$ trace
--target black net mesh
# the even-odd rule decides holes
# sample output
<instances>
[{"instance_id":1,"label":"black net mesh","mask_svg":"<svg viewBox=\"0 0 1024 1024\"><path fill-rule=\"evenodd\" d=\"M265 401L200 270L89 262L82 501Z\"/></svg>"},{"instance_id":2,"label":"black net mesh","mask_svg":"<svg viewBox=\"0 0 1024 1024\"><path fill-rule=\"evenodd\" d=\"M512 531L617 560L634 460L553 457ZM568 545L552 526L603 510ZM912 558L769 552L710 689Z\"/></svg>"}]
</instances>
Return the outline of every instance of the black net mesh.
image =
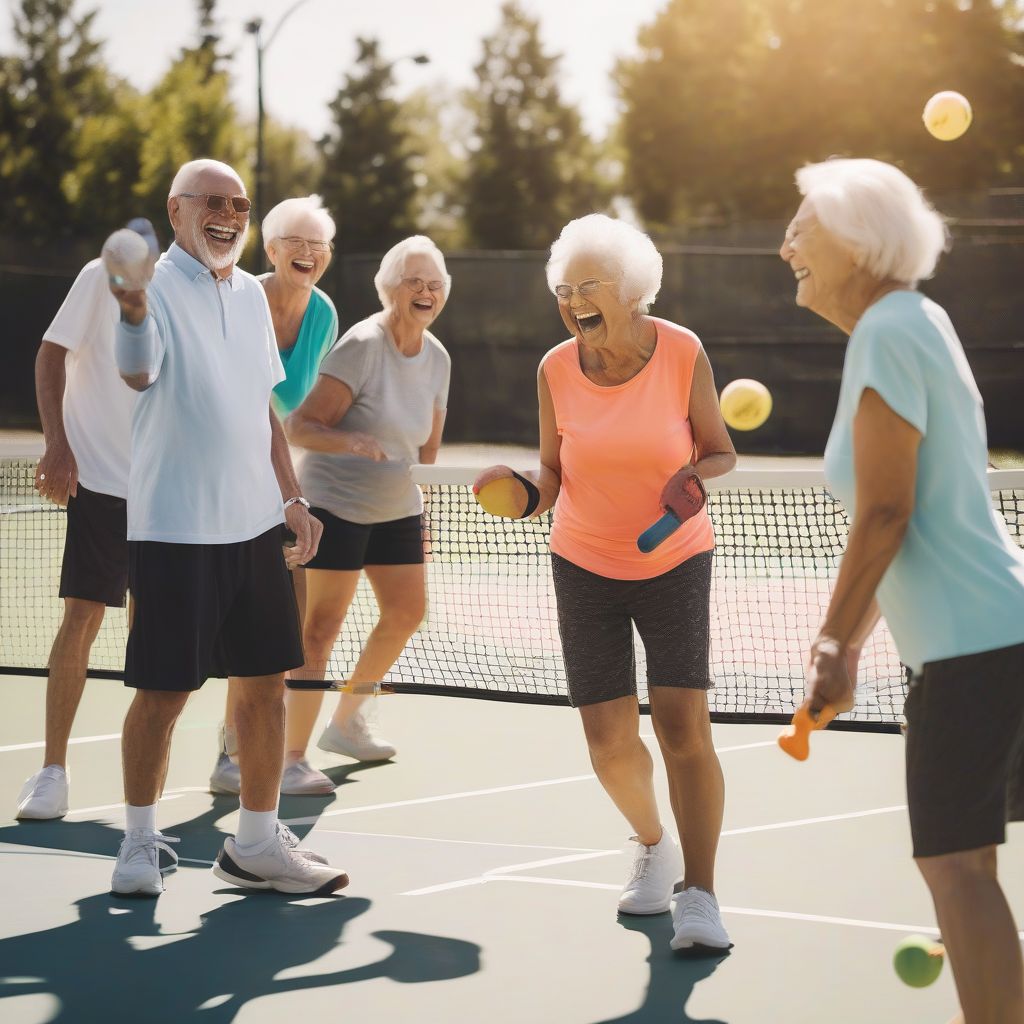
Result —
<instances>
[{"instance_id":1,"label":"black net mesh","mask_svg":"<svg viewBox=\"0 0 1024 1024\"><path fill-rule=\"evenodd\" d=\"M404 689L552 704L568 703L557 629L548 555L549 515L525 522L494 518L481 510L465 482L424 485L429 612L385 681ZM823 616L848 528L845 513L822 485L807 486L806 478L780 470L760 489L719 489L708 496L717 538L711 608L712 714L716 720L784 721L804 696L804 656ZM43 673L62 610L57 594L65 526L65 511L40 500L33 489L34 459L0 459L0 672ZM843 718L855 728L898 728L905 694L904 675L891 638L883 624L872 637L862 657L856 709ZM378 615L372 589L362 580L327 671L331 678L345 679ZM93 647L90 665L95 674L118 677L123 669L127 613L112 608ZM1024 545L1024 483L1013 473L1013 488L993 491L993 499L1017 542ZM647 703L643 646L637 641L641 704ZM467 475L452 471L451 481Z\"/></svg>"}]
</instances>

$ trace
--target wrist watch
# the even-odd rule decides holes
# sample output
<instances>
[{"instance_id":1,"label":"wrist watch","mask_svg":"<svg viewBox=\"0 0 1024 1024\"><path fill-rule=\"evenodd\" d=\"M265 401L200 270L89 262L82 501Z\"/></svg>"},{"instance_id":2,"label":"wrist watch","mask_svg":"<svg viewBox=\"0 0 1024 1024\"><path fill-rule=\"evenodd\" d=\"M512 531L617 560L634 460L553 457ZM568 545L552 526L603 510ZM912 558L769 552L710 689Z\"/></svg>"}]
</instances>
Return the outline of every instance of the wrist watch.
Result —
<instances>
[{"instance_id":1,"label":"wrist watch","mask_svg":"<svg viewBox=\"0 0 1024 1024\"><path fill-rule=\"evenodd\" d=\"M283 504L283 509L286 510L291 506L295 504L301 504L305 509L309 510L311 506L308 500L301 496L293 496L285 501Z\"/></svg>"}]
</instances>

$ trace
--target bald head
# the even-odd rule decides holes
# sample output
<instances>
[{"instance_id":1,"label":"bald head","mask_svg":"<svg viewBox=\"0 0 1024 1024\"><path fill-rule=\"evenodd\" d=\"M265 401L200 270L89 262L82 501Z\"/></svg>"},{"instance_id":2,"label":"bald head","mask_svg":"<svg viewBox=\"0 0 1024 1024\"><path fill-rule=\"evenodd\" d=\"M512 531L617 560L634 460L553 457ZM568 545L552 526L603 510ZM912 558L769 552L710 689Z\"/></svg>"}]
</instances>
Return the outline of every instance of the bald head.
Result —
<instances>
[{"instance_id":1,"label":"bald head","mask_svg":"<svg viewBox=\"0 0 1024 1024\"><path fill-rule=\"evenodd\" d=\"M197 159L183 164L177 172L170 187L169 198L179 195L184 192L206 192L233 195L237 194L246 195L245 187L240 177L234 169L225 163L211 159Z\"/></svg>"}]
</instances>

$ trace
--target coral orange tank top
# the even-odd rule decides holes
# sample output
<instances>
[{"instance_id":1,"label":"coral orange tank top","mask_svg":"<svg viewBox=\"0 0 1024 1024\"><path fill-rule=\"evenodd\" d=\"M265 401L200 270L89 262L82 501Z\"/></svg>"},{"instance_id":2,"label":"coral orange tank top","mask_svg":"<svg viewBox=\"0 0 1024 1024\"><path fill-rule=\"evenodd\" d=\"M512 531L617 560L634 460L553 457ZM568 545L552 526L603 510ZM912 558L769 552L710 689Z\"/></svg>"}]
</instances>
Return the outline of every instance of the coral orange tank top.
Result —
<instances>
[{"instance_id":1,"label":"coral orange tank top","mask_svg":"<svg viewBox=\"0 0 1024 1024\"><path fill-rule=\"evenodd\" d=\"M586 377L580 365L578 342L570 338L547 353L541 365L553 402L556 425L560 437L561 489L555 508L550 543L552 551L590 572L616 579L646 579L663 574L694 555L714 548L714 532L705 507L651 553L640 553L636 538L664 513L658 500L668 479L691 460L693 437L688 416L693 369L702 344L694 333L667 321L652 317L657 329L656 347L648 363L630 380L617 386L599 386Z\"/></svg>"}]
</instances>

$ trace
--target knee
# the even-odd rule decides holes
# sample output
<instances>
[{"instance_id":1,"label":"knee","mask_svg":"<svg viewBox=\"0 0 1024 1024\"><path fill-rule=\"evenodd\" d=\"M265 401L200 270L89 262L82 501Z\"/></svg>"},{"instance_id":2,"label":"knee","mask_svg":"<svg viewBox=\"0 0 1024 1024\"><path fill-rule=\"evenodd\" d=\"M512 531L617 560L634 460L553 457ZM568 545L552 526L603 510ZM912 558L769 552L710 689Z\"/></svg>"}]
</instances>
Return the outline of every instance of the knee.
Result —
<instances>
[{"instance_id":1,"label":"knee","mask_svg":"<svg viewBox=\"0 0 1024 1024\"><path fill-rule=\"evenodd\" d=\"M379 627L383 630L408 637L412 635L422 622L425 614L425 601L421 594L403 601L400 605L386 605L380 609Z\"/></svg>"},{"instance_id":2,"label":"knee","mask_svg":"<svg viewBox=\"0 0 1024 1024\"><path fill-rule=\"evenodd\" d=\"M147 721L155 721L167 723L173 723L178 718L185 706L191 694L187 691L137 690L133 703L133 709L145 717Z\"/></svg>"},{"instance_id":3,"label":"knee","mask_svg":"<svg viewBox=\"0 0 1024 1024\"><path fill-rule=\"evenodd\" d=\"M604 765L615 761L634 752L638 746L643 745L638 735L614 730L602 730L598 729L587 732L587 741L589 753L592 761L595 765Z\"/></svg>"},{"instance_id":4,"label":"knee","mask_svg":"<svg viewBox=\"0 0 1024 1024\"><path fill-rule=\"evenodd\" d=\"M303 640L305 648L311 653L316 652L330 652L338 637L342 625L334 616L328 617L314 613L308 613L303 632Z\"/></svg>"},{"instance_id":5,"label":"knee","mask_svg":"<svg viewBox=\"0 0 1024 1024\"><path fill-rule=\"evenodd\" d=\"M65 607L61 627L62 631L66 634L77 638L87 637L91 639L98 631L104 618L105 606L98 602L75 599L65 599Z\"/></svg>"},{"instance_id":6,"label":"knee","mask_svg":"<svg viewBox=\"0 0 1024 1024\"><path fill-rule=\"evenodd\" d=\"M256 714L277 708L283 708L285 687L283 678L279 679L262 679L238 685L238 693L236 699L236 719L239 715Z\"/></svg>"},{"instance_id":7,"label":"knee","mask_svg":"<svg viewBox=\"0 0 1024 1024\"><path fill-rule=\"evenodd\" d=\"M714 751L710 732L703 723L693 718L678 718L668 723L662 722L656 723L655 730L663 755L668 759L675 761L687 761L706 756Z\"/></svg>"},{"instance_id":8,"label":"knee","mask_svg":"<svg viewBox=\"0 0 1024 1024\"><path fill-rule=\"evenodd\" d=\"M996 878L997 870L996 846L987 846L981 848L936 856L915 858L915 862L932 892L937 895L949 894L959 890L972 880L992 880Z\"/></svg>"}]
</instances>

